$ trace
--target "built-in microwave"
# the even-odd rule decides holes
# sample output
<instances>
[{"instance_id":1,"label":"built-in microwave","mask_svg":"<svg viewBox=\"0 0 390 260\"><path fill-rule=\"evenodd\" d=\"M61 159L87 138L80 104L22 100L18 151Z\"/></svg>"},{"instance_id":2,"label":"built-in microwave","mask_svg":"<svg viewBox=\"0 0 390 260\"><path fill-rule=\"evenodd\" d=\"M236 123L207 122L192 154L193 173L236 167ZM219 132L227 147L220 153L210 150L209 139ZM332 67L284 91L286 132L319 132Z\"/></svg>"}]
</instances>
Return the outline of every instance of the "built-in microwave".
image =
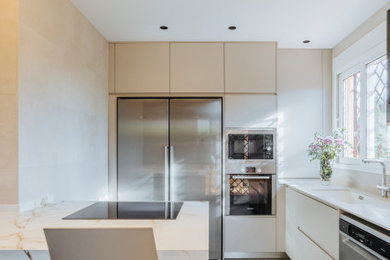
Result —
<instances>
[{"instance_id":1,"label":"built-in microwave","mask_svg":"<svg viewBox=\"0 0 390 260\"><path fill-rule=\"evenodd\" d=\"M258 173L276 174L276 157L275 159L276 151L276 130L268 128L260 129L225 128L225 153L226 173L247 173L242 169L251 166L252 166L258 169Z\"/></svg>"},{"instance_id":2,"label":"built-in microwave","mask_svg":"<svg viewBox=\"0 0 390 260\"><path fill-rule=\"evenodd\" d=\"M269 159L273 160L273 134L269 133L260 134L232 133L228 135L228 159L233 160L257 160L261 159L265 160Z\"/></svg>"}]
</instances>

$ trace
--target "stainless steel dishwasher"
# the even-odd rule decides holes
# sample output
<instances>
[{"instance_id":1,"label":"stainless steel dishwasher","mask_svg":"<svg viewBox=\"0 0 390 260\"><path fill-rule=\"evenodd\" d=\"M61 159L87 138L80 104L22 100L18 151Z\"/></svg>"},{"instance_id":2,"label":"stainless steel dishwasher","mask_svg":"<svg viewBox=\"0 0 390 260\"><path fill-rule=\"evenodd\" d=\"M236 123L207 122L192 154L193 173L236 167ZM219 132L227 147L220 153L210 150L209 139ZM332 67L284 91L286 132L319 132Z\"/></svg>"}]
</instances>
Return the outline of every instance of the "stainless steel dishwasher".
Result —
<instances>
[{"instance_id":1,"label":"stainless steel dishwasher","mask_svg":"<svg viewBox=\"0 0 390 260\"><path fill-rule=\"evenodd\" d=\"M340 260L365 260L390 259L390 232L384 229L349 214L342 214L340 218L340 223L339 227L340 233Z\"/></svg>"}]
</instances>

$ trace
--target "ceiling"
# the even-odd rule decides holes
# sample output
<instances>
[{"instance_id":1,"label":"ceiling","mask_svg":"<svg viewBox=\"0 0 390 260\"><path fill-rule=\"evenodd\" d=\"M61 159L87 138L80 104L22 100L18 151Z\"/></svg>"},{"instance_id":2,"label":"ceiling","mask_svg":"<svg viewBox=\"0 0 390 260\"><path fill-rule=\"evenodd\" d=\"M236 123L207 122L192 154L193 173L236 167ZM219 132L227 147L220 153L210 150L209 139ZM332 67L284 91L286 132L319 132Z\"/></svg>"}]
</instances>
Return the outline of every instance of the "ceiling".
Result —
<instances>
[{"instance_id":1,"label":"ceiling","mask_svg":"<svg viewBox=\"0 0 390 260\"><path fill-rule=\"evenodd\" d=\"M390 1L387 0L250 0L71 0L75 5L109 41L278 41L281 48L332 48L357 27L385 4ZM231 25L237 26L237 30L233 31L226 29ZM160 30L160 25L165 25L170 28L165 31ZM302 40L311 40L310 44L303 44Z\"/></svg>"}]
</instances>

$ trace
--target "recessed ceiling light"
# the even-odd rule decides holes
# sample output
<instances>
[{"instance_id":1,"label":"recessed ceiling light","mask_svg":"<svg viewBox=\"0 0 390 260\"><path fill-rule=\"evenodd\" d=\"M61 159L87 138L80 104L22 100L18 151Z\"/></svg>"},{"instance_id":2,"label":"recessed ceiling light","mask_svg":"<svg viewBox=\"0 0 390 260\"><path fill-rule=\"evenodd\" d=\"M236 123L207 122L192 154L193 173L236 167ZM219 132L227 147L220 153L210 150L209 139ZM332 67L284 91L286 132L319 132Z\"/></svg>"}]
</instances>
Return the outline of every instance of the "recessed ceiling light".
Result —
<instances>
[{"instance_id":1,"label":"recessed ceiling light","mask_svg":"<svg viewBox=\"0 0 390 260\"><path fill-rule=\"evenodd\" d=\"M231 30L236 30L236 26L229 26L228 29Z\"/></svg>"},{"instance_id":2,"label":"recessed ceiling light","mask_svg":"<svg viewBox=\"0 0 390 260\"><path fill-rule=\"evenodd\" d=\"M312 41L308 40L304 40L303 43L306 44L310 43Z\"/></svg>"},{"instance_id":3,"label":"recessed ceiling light","mask_svg":"<svg viewBox=\"0 0 390 260\"><path fill-rule=\"evenodd\" d=\"M168 27L164 25L159 27L161 28L159 29L163 30L167 30L168 28Z\"/></svg>"}]
</instances>

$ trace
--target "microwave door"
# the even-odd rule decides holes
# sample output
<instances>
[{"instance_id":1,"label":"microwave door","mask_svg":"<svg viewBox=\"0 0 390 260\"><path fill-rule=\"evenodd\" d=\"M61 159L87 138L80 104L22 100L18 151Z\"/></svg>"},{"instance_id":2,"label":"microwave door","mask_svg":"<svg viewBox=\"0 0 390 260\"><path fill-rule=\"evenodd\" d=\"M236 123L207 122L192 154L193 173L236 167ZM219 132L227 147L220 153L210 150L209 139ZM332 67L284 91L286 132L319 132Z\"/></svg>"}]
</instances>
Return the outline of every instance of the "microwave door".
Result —
<instances>
[{"instance_id":1,"label":"microwave door","mask_svg":"<svg viewBox=\"0 0 390 260\"><path fill-rule=\"evenodd\" d=\"M248 135L242 134L231 134L228 136L229 140L229 145L228 143L229 151L229 159L239 159L241 160L248 159L249 155L248 153L249 151Z\"/></svg>"},{"instance_id":2,"label":"microwave door","mask_svg":"<svg viewBox=\"0 0 390 260\"><path fill-rule=\"evenodd\" d=\"M228 159L239 160L254 160L273 159L273 134L228 134Z\"/></svg>"},{"instance_id":3,"label":"microwave door","mask_svg":"<svg viewBox=\"0 0 390 260\"><path fill-rule=\"evenodd\" d=\"M263 151L264 149L264 143L263 139L264 135L251 135L249 136L248 137L248 159L264 159Z\"/></svg>"}]
</instances>

